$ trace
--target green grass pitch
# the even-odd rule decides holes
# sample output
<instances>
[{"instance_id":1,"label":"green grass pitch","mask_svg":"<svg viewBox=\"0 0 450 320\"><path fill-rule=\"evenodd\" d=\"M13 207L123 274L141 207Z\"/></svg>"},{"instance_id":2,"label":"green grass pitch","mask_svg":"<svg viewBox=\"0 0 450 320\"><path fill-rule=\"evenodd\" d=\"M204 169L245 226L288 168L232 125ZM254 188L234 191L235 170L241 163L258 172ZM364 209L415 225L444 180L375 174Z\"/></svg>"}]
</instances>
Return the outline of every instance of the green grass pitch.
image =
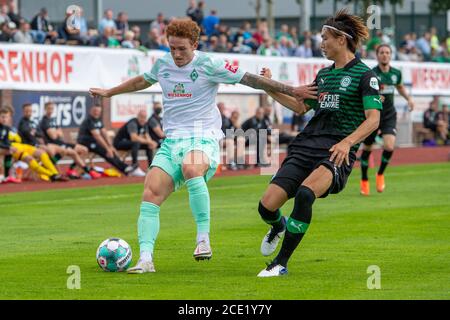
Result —
<instances>
[{"instance_id":1,"label":"green grass pitch","mask_svg":"<svg viewBox=\"0 0 450 320\"><path fill-rule=\"evenodd\" d=\"M390 167L386 175L387 189L384 194L376 194L372 181L373 195L365 199L359 195L359 170L355 169L343 193L315 201L313 220L306 236L290 261L288 277L258 279L256 275L268 260L259 253L260 242L267 229L257 213L257 203L271 177L265 176L217 178L209 183L212 205L212 238L213 258L209 261L195 262L192 256L195 245L195 226L188 204L188 195L185 188L171 196L161 209L161 227L154 258L157 272L153 274L137 275L103 272L96 263L95 252L101 241L109 237L121 237L132 245L135 263L138 256L137 229L136 224L143 185L115 186L0 195L0 299L449 299L450 293L450 164L445 164ZM67 290L67 267L75 264L81 269L81 290ZM381 289L368 290L367 285L367 268L372 265L379 266L381 273ZM292 207L292 200L282 210L285 215L289 214Z\"/></svg>"}]
</instances>

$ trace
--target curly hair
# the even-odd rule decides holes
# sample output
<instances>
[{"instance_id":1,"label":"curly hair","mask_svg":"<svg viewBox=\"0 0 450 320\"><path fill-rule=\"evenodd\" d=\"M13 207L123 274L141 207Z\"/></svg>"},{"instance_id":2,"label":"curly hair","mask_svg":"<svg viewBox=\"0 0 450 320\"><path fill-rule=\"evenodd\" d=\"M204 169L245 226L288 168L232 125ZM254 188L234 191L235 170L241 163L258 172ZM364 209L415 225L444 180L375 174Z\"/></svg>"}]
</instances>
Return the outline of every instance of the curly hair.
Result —
<instances>
[{"instance_id":1,"label":"curly hair","mask_svg":"<svg viewBox=\"0 0 450 320\"><path fill-rule=\"evenodd\" d=\"M364 23L363 19L357 16L349 14L348 9L342 9L337 12L334 16L330 17L325 21L324 25L328 25L346 33L352 37L352 39L346 37L347 41L347 47L351 52L355 53L357 48L361 45L361 43L369 38L369 31L367 27ZM334 37L343 36L343 34L338 31L331 29L327 29Z\"/></svg>"},{"instance_id":2,"label":"curly hair","mask_svg":"<svg viewBox=\"0 0 450 320\"><path fill-rule=\"evenodd\" d=\"M167 38L170 36L178 37L182 38L186 38L190 40L191 44L198 42L200 37L200 29L196 22L195 22L190 19L175 19L167 26L166 32Z\"/></svg>"}]
</instances>

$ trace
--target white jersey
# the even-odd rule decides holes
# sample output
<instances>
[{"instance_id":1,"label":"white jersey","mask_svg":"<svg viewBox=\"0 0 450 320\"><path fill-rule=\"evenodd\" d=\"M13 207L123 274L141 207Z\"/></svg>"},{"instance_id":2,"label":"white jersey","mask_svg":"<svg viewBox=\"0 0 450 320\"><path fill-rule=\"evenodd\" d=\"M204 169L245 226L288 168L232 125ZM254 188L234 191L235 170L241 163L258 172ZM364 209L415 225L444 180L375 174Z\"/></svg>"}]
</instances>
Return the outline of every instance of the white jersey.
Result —
<instances>
[{"instance_id":1,"label":"white jersey","mask_svg":"<svg viewBox=\"0 0 450 320\"><path fill-rule=\"evenodd\" d=\"M164 109L163 124L163 130L168 138L179 138L197 136L220 139L224 136L221 130L221 116L215 101L218 89L220 83L235 84L241 81L244 72L224 61L204 52L195 51L194 59L188 64L182 67L176 66L170 53L157 60L151 71L143 74L145 80L152 84L159 82L163 92L163 105Z\"/></svg>"}]
</instances>

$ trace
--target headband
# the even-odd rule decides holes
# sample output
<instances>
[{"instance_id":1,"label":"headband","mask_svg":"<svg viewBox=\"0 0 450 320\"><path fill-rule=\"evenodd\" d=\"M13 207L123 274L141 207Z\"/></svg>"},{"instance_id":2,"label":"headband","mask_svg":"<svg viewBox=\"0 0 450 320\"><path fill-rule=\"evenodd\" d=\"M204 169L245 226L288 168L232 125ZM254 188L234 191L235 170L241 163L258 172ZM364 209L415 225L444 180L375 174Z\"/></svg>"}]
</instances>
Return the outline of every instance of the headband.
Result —
<instances>
[{"instance_id":1,"label":"headband","mask_svg":"<svg viewBox=\"0 0 450 320\"><path fill-rule=\"evenodd\" d=\"M351 39L354 39L352 38L354 37L349 34L332 26L328 25L323 25L323 28L328 28L338 32L341 33L347 37Z\"/></svg>"}]
</instances>

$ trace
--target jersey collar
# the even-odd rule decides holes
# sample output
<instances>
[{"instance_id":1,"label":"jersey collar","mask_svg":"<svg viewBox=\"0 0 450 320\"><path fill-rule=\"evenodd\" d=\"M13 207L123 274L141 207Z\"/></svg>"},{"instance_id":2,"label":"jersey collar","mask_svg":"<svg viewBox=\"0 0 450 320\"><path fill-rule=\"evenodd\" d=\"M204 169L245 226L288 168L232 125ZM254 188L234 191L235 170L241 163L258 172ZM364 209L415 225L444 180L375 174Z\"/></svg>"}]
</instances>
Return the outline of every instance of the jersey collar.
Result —
<instances>
[{"instance_id":1,"label":"jersey collar","mask_svg":"<svg viewBox=\"0 0 450 320\"><path fill-rule=\"evenodd\" d=\"M348 70L357 64L361 61L358 57L355 57L355 58L346 64L343 69L346 70ZM335 64L334 62L331 68L333 70L335 70Z\"/></svg>"}]
</instances>

